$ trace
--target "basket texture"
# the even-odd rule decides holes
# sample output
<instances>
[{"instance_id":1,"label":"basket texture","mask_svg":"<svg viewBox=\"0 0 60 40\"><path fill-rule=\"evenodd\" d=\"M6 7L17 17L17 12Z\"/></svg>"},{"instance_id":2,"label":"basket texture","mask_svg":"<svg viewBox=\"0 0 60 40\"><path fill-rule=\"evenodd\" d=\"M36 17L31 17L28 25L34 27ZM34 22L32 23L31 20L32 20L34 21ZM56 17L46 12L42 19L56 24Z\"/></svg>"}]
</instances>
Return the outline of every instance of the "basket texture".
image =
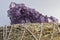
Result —
<instances>
[{"instance_id":1,"label":"basket texture","mask_svg":"<svg viewBox=\"0 0 60 40\"><path fill-rule=\"evenodd\" d=\"M1 33L0 31L0 40L2 39L5 40L60 40L60 32L59 27L60 29L59 24L47 23L40 23L42 24L38 23L26 23L24 24L16 24L8 26L6 26L2 28L3 32ZM1 34L2 35L4 36L2 38ZM3 33L4 34L2 34L2 33Z\"/></svg>"}]
</instances>

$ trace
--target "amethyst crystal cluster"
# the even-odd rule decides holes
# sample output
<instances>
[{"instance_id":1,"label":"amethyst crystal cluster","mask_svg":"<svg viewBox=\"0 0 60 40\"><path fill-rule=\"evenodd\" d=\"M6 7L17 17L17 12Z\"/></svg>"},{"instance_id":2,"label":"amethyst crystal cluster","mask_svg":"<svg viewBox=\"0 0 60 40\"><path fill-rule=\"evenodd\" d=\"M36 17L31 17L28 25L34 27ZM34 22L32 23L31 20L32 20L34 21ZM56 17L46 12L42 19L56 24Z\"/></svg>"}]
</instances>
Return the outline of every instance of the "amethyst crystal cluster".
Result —
<instances>
[{"instance_id":1,"label":"amethyst crystal cluster","mask_svg":"<svg viewBox=\"0 0 60 40\"><path fill-rule=\"evenodd\" d=\"M48 15L45 16L40 13L34 9L27 7L22 3L23 4L16 4L15 2L11 2L10 7L9 5L9 10L7 11L8 13L8 17L10 18L11 22L11 24L16 24L27 23L31 22L29 23L43 23L47 22L45 23L52 22L58 22L58 18L57 20L56 18L51 16L51 17L46 16Z\"/></svg>"}]
</instances>

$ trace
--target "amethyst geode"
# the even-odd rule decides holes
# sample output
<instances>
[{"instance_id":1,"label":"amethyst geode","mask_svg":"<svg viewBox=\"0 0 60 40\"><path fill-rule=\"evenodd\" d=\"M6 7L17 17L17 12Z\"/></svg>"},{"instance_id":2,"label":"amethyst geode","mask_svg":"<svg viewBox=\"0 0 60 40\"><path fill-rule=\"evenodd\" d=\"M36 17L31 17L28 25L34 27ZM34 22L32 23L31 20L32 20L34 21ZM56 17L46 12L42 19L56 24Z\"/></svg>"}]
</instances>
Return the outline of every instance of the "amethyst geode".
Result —
<instances>
[{"instance_id":1,"label":"amethyst geode","mask_svg":"<svg viewBox=\"0 0 60 40\"><path fill-rule=\"evenodd\" d=\"M51 22L57 22L59 20L55 18L51 16L51 17L46 16L48 15L45 16L40 13L34 9L27 7L22 3L23 4L16 4L15 2L11 2L10 7L9 5L8 15L11 21L11 24L15 24L28 23L46 23L44 22L48 23L50 19ZM48 21L48 19L49 19L49 20Z\"/></svg>"}]
</instances>

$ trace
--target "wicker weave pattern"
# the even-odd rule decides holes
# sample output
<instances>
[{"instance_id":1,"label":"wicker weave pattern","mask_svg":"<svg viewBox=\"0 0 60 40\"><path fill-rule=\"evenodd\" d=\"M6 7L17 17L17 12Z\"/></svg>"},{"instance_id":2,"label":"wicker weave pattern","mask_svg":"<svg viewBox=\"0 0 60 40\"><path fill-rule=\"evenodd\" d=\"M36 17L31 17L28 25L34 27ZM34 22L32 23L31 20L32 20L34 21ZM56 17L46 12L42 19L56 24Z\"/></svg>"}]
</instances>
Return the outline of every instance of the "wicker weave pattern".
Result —
<instances>
[{"instance_id":1,"label":"wicker weave pattern","mask_svg":"<svg viewBox=\"0 0 60 40\"><path fill-rule=\"evenodd\" d=\"M59 38L60 38L60 36L58 35L60 35L59 31L59 27L58 24L46 23L40 23L42 24L36 23L27 23L25 24L19 24L8 26L3 27L3 40L56 40L60 40Z\"/></svg>"}]
</instances>

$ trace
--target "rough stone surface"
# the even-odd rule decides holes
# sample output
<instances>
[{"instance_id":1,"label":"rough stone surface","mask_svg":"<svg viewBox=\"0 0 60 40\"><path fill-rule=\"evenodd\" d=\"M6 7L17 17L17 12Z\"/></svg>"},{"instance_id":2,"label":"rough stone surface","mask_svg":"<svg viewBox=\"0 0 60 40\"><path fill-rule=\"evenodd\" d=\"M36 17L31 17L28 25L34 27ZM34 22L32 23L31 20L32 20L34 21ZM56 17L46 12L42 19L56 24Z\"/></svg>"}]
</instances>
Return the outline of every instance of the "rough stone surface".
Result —
<instances>
[{"instance_id":1,"label":"rough stone surface","mask_svg":"<svg viewBox=\"0 0 60 40\"><path fill-rule=\"evenodd\" d=\"M11 23L12 24L16 24L29 23L46 23L53 22L57 23L58 21L58 19L52 16L48 17L50 16L45 15L45 16L41 13L34 9L26 6L27 5L20 3L22 4L18 4L14 2L11 2L10 6L7 12L8 12L8 15L10 19ZM48 19L49 19L49 20L48 21Z\"/></svg>"}]
</instances>

